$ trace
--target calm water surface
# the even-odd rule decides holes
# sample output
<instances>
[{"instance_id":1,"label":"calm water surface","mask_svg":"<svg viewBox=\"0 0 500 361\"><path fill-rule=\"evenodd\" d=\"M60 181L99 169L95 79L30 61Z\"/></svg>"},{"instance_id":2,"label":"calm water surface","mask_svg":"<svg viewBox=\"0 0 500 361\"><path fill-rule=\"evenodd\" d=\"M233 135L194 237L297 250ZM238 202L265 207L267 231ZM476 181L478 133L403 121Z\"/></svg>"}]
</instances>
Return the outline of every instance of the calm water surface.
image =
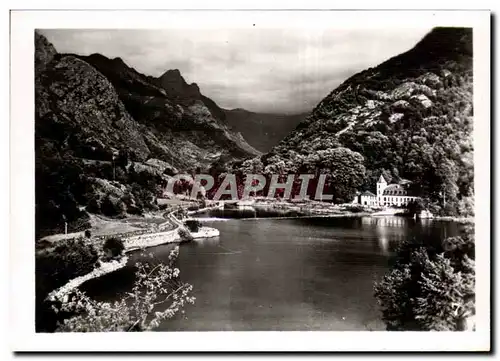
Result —
<instances>
[{"instance_id":1,"label":"calm water surface","mask_svg":"<svg viewBox=\"0 0 500 361\"><path fill-rule=\"evenodd\" d=\"M159 331L187 330L191 331L254 330L384 330L373 294L374 281L380 280L388 269L388 260L392 250L406 238L423 238L431 242L459 234L459 225L450 222L422 221L393 217L363 217L358 218L274 219L209 221L204 224L220 229L220 238L195 241L180 245L179 266L182 280L194 286L195 305L187 305L185 316L166 321L160 326ZM127 267L114 273L86 283L83 289L97 299L112 300L120 298L123 293L131 289L134 279L134 263L143 259L140 253L133 253ZM166 245L148 249L158 259L167 259L173 245Z\"/></svg>"}]
</instances>

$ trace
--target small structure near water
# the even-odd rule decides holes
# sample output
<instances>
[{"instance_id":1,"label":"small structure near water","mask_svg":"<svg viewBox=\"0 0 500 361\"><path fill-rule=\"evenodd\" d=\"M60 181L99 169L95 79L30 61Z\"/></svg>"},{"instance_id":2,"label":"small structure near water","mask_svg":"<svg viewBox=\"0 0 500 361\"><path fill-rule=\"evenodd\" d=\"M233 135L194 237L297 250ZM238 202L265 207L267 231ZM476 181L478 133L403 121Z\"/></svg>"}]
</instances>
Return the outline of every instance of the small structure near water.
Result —
<instances>
[{"instance_id":1,"label":"small structure near water","mask_svg":"<svg viewBox=\"0 0 500 361\"><path fill-rule=\"evenodd\" d=\"M422 210L419 214L415 214L414 217L416 219L430 219L434 218L434 215L428 210Z\"/></svg>"},{"instance_id":2,"label":"small structure near water","mask_svg":"<svg viewBox=\"0 0 500 361\"><path fill-rule=\"evenodd\" d=\"M209 227L202 227L196 232L191 232L191 236L195 239L208 238L218 237L220 235L220 231L218 229Z\"/></svg>"}]
</instances>

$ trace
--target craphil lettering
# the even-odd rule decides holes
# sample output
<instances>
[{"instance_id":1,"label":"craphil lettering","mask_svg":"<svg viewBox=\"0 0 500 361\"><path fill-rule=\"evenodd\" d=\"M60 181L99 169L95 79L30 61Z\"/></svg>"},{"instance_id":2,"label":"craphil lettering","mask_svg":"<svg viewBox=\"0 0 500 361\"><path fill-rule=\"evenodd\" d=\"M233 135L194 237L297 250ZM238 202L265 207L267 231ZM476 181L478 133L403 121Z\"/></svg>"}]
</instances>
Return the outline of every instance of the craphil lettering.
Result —
<instances>
[{"instance_id":1,"label":"craphil lettering","mask_svg":"<svg viewBox=\"0 0 500 361\"><path fill-rule=\"evenodd\" d=\"M189 174L179 174L172 177L168 182L164 191L166 195L171 194L183 194L192 198L204 198L217 201L222 199L229 200L244 200L253 197L279 198L284 199L303 200L312 198L316 200L327 201L333 198L331 194L326 194L332 185L330 174L290 174L284 175L274 174L270 175L254 174L238 175L229 173L215 177L208 174L197 174L193 176Z\"/></svg>"}]
</instances>

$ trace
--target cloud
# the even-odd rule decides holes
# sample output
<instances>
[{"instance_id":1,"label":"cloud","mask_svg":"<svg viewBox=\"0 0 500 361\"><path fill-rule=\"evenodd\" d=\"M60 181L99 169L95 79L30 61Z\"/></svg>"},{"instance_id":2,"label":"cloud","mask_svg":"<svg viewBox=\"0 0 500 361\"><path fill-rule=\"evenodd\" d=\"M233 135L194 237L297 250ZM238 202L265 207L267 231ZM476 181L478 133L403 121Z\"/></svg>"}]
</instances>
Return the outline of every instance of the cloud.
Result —
<instances>
[{"instance_id":1,"label":"cloud","mask_svg":"<svg viewBox=\"0 0 500 361\"><path fill-rule=\"evenodd\" d=\"M203 93L225 108L243 108L258 112L280 112L293 113L311 110L318 102L348 77L366 68L375 66L387 59L413 47L431 29L374 29L344 30L331 28L291 29L226 29L130 30L45 29L41 31L54 45L59 52L83 54L100 53L109 57L120 57L129 65L146 75L159 76L169 69L179 69L187 82L196 82Z\"/></svg>"}]
</instances>

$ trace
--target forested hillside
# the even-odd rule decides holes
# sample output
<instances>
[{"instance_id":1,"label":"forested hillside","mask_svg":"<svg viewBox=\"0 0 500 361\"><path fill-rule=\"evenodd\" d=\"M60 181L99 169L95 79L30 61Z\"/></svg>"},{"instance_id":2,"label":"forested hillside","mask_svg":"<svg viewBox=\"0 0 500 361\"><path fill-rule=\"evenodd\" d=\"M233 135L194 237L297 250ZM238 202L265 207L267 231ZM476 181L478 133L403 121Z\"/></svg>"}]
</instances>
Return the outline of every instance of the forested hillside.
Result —
<instances>
[{"instance_id":1,"label":"forested hillside","mask_svg":"<svg viewBox=\"0 0 500 361\"><path fill-rule=\"evenodd\" d=\"M337 168L338 157L331 157L332 150L338 149L344 153L355 152L351 159L353 168L365 167L366 171L360 188L374 191L376 181L382 172L389 181L404 178L413 181L414 189L425 198L431 210L450 215L467 215L473 212L474 183L473 146L472 136L473 118L472 29L456 28L435 28L412 49L381 64L352 76L322 100L308 117L292 132L268 153L246 162L234 164L235 169L244 170L261 169L265 172L293 173L303 169L312 168L319 172ZM361 175L357 172L345 175L344 183ZM349 196L354 195L356 182L352 182ZM332 187L345 186L333 181ZM348 201L348 197L341 197L336 201Z\"/></svg>"},{"instance_id":2,"label":"forested hillside","mask_svg":"<svg viewBox=\"0 0 500 361\"><path fill-rule=\"evenodd\" d=\"M245 139L254 147L260 151L265 152L270 151L272 147L276 145L296 127L300 122L306 118L309 113L289 114L257 113L238 108L238 109L225 110L225 114L224 121L230 128L236 132L240 132Z\"/></svg>"}]
</instances>

